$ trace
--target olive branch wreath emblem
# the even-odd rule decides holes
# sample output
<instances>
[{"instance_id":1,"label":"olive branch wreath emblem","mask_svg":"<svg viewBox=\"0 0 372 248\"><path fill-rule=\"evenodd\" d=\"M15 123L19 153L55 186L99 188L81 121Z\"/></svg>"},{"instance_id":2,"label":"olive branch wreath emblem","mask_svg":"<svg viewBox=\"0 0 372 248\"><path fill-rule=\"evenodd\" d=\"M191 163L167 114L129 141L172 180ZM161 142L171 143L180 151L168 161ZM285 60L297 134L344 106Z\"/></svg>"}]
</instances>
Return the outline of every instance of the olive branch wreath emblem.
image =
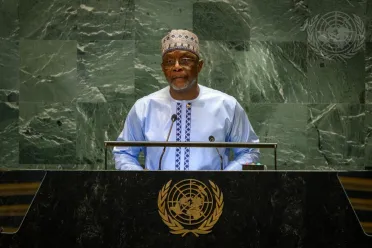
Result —
<instances>
[{"instance_id":1,"label":"olive branch wreath emblem","mask_svg":"<svg viewBox=\"0 0 372 248\"><path fill-rule=\"evenodd\" d=\"M159 192L158 197L158 211L161 217L163 222L169 227L170 233L175 234L179 234L183 237L189 233L193 233L197 238L201 234L207 234L211 232L213 227L216 223L220 217L222 213L224 204L223 199L223 195L222 193L216 184L209 180L210 185L211 185L215 201L215 208L212 214L203 222L195 229L187 229L176 220L169 215L166 209L166 201L170 188L172 179L165 184Z\"/></svg>"},{"instance_id":2,"label":"olive branch wreath emblem","mask_svg":"<svg viewBox=\"0 0 372 248\"><path fill-rule=\"evenodd\" d=\"M365 29L364 24L361 18L353 13L353 17L352 21L356 28L357 38L353 40L352 44L342 51L335 53L330 53L327 49L323 49L320 45L317 39L318 38L316 34L318 30L320 23L326 15L321 16L318 14L311 19L306 21L307 32L308 36L308 43L310 47L315 53L323 58L332 60L335 59L337 60L340 59L342 60L350 58L356 54L360 50L364 44L365 40ZM349 15L339 11L329 12L328 14L338 13L342 16L343 15L347 16Z\"/></svg>"}]
</instances>

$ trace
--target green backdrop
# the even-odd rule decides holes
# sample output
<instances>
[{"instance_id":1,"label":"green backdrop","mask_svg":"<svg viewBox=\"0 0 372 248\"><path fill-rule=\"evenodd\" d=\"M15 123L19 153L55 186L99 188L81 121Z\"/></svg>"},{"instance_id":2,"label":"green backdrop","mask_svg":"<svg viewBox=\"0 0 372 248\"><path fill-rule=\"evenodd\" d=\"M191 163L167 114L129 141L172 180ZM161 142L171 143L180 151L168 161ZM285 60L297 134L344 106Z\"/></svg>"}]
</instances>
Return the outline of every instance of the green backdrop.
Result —
<instances>
[{"instance_id":1,"label":"green backdrop","mask_svg":"<svg viewBox=\"0 0 372 248\"><path fill-rule=\"evenodd\" d=\"M170 1L156 0L1 0L0 8L0 168L13 169L65 169L94 170L103 168L103 140L115 140L120 132L128 111L136 100L167 85L160 67L160 39L172 28L188 29L195 32L201 40L201 50L205 65L198 80L200 84L217 89L232 95L243 105L254 128L262 142L275 142L279 143L278 158L278 168L289 170L318 170L361 169L372 164L372 0L345 1L293 0L198 1L174 0ZM356 28L364 24L365 39L360 49L355 49L354 54L343 60L328 60L316 53L309 43L309 30L312 19L337 10L355 19L355 15L363 21ZM262 150L262 162L272 167L272 150ZM114 166L110 159L110 170Z\"/></svg>"}]
</instances>

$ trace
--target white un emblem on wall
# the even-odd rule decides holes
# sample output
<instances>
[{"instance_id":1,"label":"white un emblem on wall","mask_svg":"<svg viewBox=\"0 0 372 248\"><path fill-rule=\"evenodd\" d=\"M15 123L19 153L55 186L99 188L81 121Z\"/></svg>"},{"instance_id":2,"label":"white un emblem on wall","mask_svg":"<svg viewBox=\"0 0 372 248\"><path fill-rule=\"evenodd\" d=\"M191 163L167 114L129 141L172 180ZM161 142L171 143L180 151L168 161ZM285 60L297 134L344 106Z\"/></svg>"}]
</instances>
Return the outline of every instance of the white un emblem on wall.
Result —
<instances>
[{"instance_id":1,"label":"white un emblem on wall","mask_svg":"<svg viewBox=\"0 0 372 248\"><path fill-rule=\"evenodd\" d=\"M351 16L339 11L332 11L321 16L317 15L305 23L305 29L307 26L308 42L309 46L321 57L330 60L344 60L353 57L364 44L365 38L365 28L362 19L355 15Z\"/></svg>"}]
</instances>

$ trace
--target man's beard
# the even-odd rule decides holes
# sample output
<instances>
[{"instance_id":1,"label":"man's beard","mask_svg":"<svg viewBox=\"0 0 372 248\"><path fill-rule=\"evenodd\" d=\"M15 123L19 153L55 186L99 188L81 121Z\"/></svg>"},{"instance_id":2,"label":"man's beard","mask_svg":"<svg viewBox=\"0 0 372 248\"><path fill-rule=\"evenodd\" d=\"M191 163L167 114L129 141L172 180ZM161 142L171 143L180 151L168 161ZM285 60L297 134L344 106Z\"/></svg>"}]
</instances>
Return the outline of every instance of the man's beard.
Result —
<instances>
[{"instance_id":1,"label":"man's beard","mask_svg":"<svg viewBox=\"0 0 372 248\"><path fill-rule=\"evenodd\" d=\"M190 88L194 85L195 85L196 81L196 78L195 78L191 81L187 80L183 87L178 87L173 84L172 81L169 83L173 90L180 92L184 91Z\"/></svg>"}]
</instances>

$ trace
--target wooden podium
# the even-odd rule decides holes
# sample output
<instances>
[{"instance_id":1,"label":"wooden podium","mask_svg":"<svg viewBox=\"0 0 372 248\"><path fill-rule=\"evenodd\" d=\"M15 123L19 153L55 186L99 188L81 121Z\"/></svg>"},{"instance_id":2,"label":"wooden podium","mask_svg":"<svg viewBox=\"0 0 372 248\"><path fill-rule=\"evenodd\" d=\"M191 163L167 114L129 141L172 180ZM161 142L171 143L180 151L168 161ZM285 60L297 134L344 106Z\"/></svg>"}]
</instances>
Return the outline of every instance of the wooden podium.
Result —
<instances>
[{"instance_id":1,"label":"wooden podium","mask_svg":"<svg viewBox=\"0 0 372 248\"><path fill-rule=\"evenodd\" d=\"M359 216L360 224L353 208L353 201L349 201L344 187L363 192L372 180L372 172L355 172L351 175L345 172L293 172L277 171L203 172L131 171L2 171L0 177L0 204L0 224L6 232L0 235L0 247L34 247L43 248L90 247L238 247L372 247L372 237L367 236L369 219L364 209Z\"/></svg>"}]
</instances>

